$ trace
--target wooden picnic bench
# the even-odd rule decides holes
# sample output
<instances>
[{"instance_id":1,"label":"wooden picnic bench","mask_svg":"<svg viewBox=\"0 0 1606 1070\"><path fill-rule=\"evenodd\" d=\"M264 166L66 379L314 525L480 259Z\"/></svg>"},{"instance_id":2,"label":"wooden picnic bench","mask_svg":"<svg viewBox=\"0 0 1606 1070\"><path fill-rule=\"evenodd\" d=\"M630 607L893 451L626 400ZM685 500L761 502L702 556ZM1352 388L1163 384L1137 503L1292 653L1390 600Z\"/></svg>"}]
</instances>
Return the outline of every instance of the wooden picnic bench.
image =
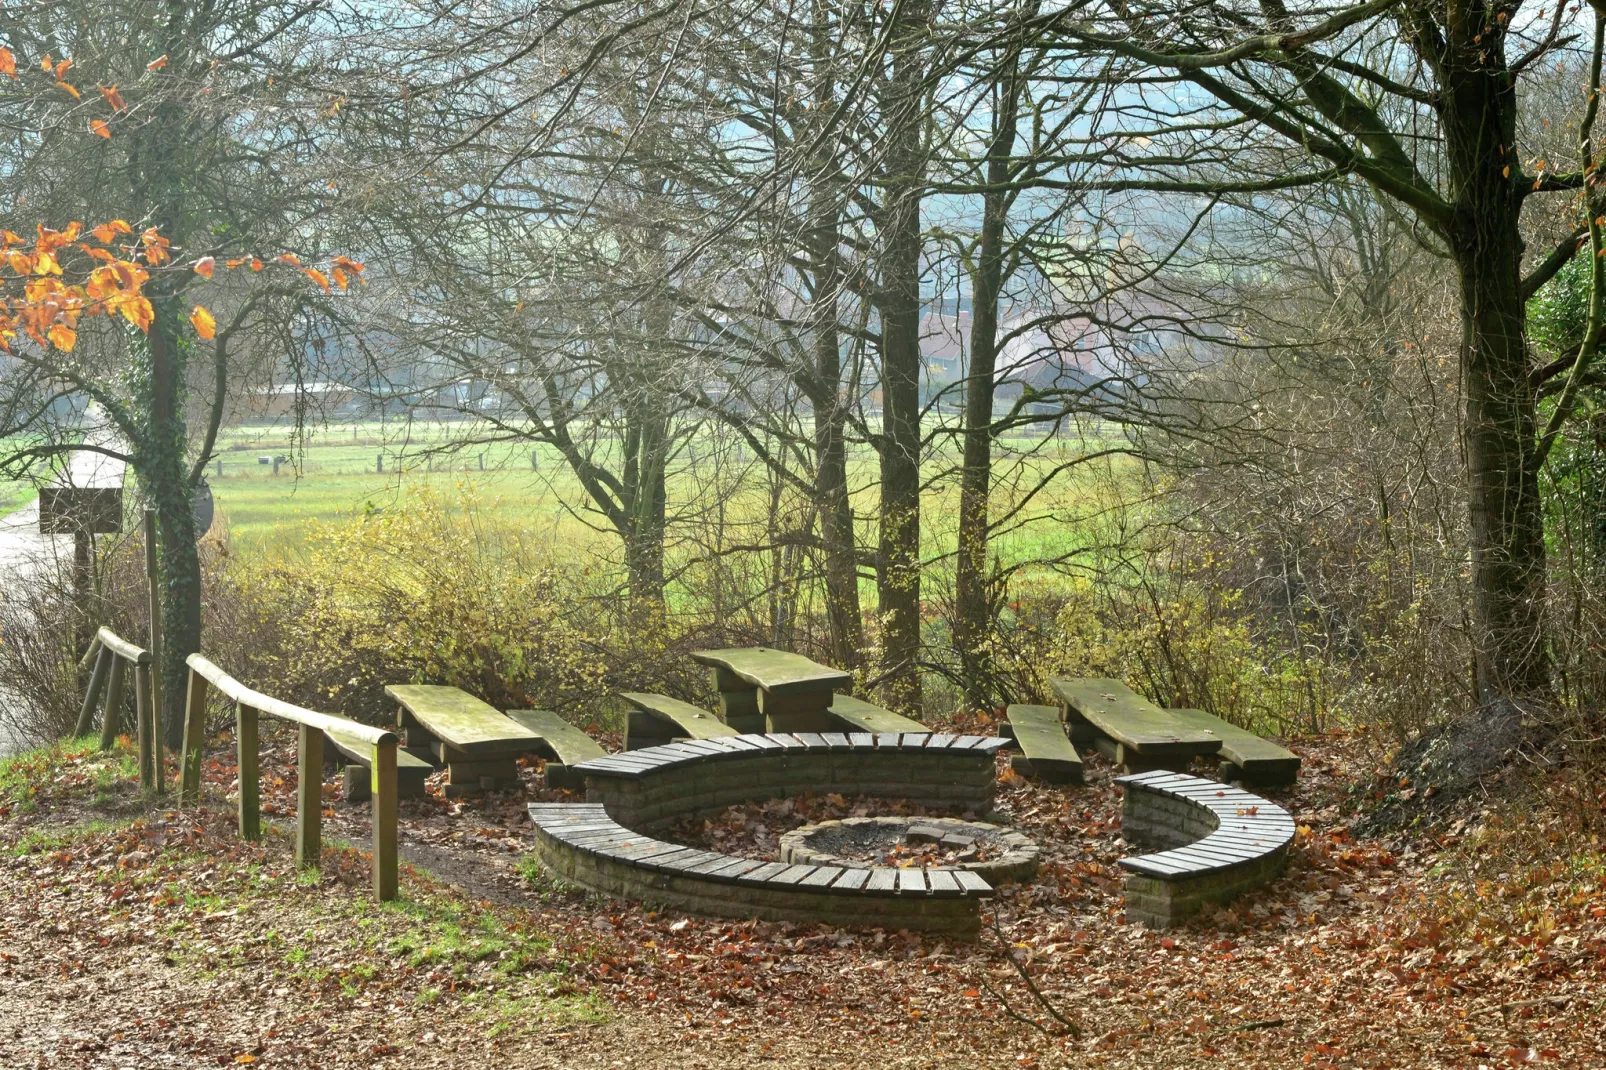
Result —
<instances>
[{"instance_id":1,"label":"wooden picnic bench","mask_svg":"<svg viewBox=\"0 0 1606 1070\"><path fill-rule=\"evenodd\" d=\"M515 787L520 784L516 760L520 755L538 750L542 740L538 734L459 688L439 685L389 685L384 693L400 706L400 723L409 746L427 745L448 768L447 794Z\"/></svg>"},{"instance_id":2,"label":"wooden picnic bench","mask_svg":"<svg viewBox=\"0 0 1606 1070\"><path fill-rule=\"evenodd\" d=\"M768 732L835 731L840 725L829 711L835 689L851 684L851 674L818 663L799 654L763 647L724 649L692 652L693 659L712 668L714 685L720 693L720 710L729 725L732 717L751 719L754 712L763 715ZM738 729L747 725L731 724Z\"/></svg>"},{"instance_id":3,"label":"wooden picnic bench","mask_svg":"<svg viewBox=\"0 0 1606 1070\"><path fill-rule=\"evenodd\" d=\"M572 767L582 762L607 756L606 750L583 731L566 721L554 711L531 709L506 711L507 716L520 726L538 737L538 743L533 749L546 760L545 775L548 786L572 789L584 787L584 777L572 772Z\"/></svg>"},{"instance_id":4,"label":"wooden picnic bench","mask_svg":"<svg viewBox=\"0 0 1606 1070\"><path fill-rule=\"evenodd\" d=\"M325 731L325 739L329 749L346 761L336 763L342 765L342 795L347 801L360 802L370 798L373 755L373 746L360 739L337 731ZM397 794L399 798L420 798L426 795L426 780L434 771L433 764L399 747L396 752Z\"/></svg>"},{"instance_id":5,"label":"wooden picnic bench","mask_svg":"<svg viewBox=\"0 0 1606 1070\"><path fill-rule=\"evenodd\" d=\"M621 697L633 707L628 713L625 736L625 750L634 750L660 745L682 739L706 739L741 734L710 712L673 697L650 693L620 693Z\"/></svg>"},{"instance_id":6,"label":"wooden picnic bench","mask_svg":"<svg viewBox=\"0 0 1606 1070\"><path fill-rule=\"evenodd\" d=\"M1220 737L1190 717L1155 705L1117 680L1098 678L1075 679L1055 676L1049 683L1062 702L1069 722L1086 721L1098 732L1093 744L1108 758L1132 772L1165 769L1185 770L1195 756L1217 753L1223 743Z\"/></svg>"},{"instance_id":7,"label":"wooden picnic bench","mask_svg":"<svg viewBox=\"0 0 1606 1070\"><path fill-rule=\"evenodd\" d=\"M1015 704L1007 708L1008 724L1000 726L1000 734L1013 738L1021 753L1011 756L1011 769L1024 776L1035 776L1052 783L1080 784L1084 781L1082 760L1071 740L1067 737L1059 708L1050 706Z\"/></svg>"},{"instance_id":8,"label":"wooden picnic bench","mask_svg":"<svg viewBox=\"0 0 1606 1070\"><path fill-rule=\"evenodd\" d=\"M929 727L913 719L899 715L861 699L847 695L835 695L828 711L849 731L878 733L885 732L910 733L931 732Z\"/></svg>"},{"instance_id":9,"label":"wooden picnic bench","mask_svg":"<svg viewBox=\"0 0 1606 1070\"><path fill-rule=\"evenodd\" d=\"M1077 739L1077 728L1092 732L1092 743L1107 757L1133 772L1161 769L1184 771L1195 756L1208 755L1218 759L1220 777L1263 787L1285 786L1295 779L1302 760L1287 748L1201 710L1160 708L1115 680L1052 678L1051 686L1063 701L1067 720L1073 724L1072 739Z\"/></svg>"}]
</instances>

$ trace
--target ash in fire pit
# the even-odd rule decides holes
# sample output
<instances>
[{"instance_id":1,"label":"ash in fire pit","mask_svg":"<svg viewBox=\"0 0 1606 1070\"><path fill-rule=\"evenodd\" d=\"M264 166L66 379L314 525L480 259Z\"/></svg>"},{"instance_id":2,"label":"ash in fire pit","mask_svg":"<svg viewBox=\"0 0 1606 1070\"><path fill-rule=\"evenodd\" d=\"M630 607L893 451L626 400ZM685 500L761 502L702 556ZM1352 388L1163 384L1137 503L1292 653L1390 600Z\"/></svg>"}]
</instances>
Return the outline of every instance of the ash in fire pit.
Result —
<instances>
[{"instance_id":1,"label":"ash in fire pit","mask_svg":"<svg viewBox=\"0 0 1606 1070\"><path fill-rule=\"evenodd\" d=\"M989 823L926 817L859 817L808 824L780 837L780 859L793 864L832 865L918 866L922 868L961 868L975 872L992 884L1031 879L1037 872L1039 848L1021 833Z\"/></svg>"}]
</instances>

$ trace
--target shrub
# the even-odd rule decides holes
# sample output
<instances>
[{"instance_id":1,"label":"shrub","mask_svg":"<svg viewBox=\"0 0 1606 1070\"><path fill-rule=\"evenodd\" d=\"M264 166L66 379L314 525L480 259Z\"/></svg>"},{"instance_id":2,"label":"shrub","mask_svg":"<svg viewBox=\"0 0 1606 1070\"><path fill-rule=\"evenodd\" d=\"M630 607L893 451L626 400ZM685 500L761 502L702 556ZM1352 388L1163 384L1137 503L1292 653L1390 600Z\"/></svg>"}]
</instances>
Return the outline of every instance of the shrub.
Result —
<instances>
[{"instance_id":1,"label":"shrub","mask_svg":"<svg viewBox=\"0 0 1606 1070\"><path fill-rule=\"evenodd\" d=\"M673 634L661 615L629 610L599 576L555 561L554 551L494 522L494 513L467 490L451 508L432 492L413 493L400 507L314 527L301 559L238 559L230 573L244 617L234 646L236 671L267 691L316 707L372 721L390 716L382 689L392 683L425 682L458 686L501 708L546 707L595 718L603 698L616 690L665 689L682 694L699 692L698 674L683 654L691 638Z\"/></svg>"}]
</instances>

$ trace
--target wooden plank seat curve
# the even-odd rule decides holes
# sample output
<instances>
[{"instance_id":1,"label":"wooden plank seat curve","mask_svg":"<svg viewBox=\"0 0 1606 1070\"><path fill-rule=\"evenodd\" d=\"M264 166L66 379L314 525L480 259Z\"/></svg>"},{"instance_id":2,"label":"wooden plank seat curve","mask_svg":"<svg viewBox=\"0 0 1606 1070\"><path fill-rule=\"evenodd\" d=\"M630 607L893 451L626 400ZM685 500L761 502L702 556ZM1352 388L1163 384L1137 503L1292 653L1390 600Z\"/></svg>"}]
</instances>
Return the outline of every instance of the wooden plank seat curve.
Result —
<instances>
[{"instance_id":1,"label":"wooden plank seat curve","mask_svg":"<svg viewBox=\"0 0 1606 1070\"><path fill-rule=\"evenodd\" d=\"M384 693L400 706L400 723L410 747L429 746L437 758L448 766L447 791L451 794L516 787L520 784L516 758L538 749L542 737L481 700L455 687L440 685L388 685Z\"/></svg>"},{"instance_id":2,"label":"wooden plank seat curve","mask_svg":"<svg viewBox=\"0 0 1606 1070\"><path fill-rule=\"evenodd\" d=\"M984 879L966 870L792 864L722 854L661 840L618 824L601 804L534 804L528 807L536 832L536 851L544 865L570 880L604 894L662 903L704 914L783 921L808 920L840 925L875 925L891 928L975 932L978 926L978 901L994 892Z\"/></svg>"},{"instance_id":3,"label":"wooden plank seat curve","mask_svg":"<svg viewBox=\"0 0 1606 1070\"><path fill-rule=\"evenodd\" d=\"M994 753L1010 741L999 737L929 733L797 733L749 734L675 743L593 759L574 768L585 778L587 801L604 803L613 818L638 831L663 828L684 817L713 814L727 806L814 793L874 796L904 800L934 809L983 815L992 809L995 788Z\"/></svg>"},{"instance_id":4,"label":"wooden plank seat curve","mask_svg":"<svg viewBox=\"0 0 1606 1070\"><path fill-rule=\"evenodd\" d=\"M712 713L670 696L648 693L621 693L620 697L634 708L628 712L625 736L625 750L635 750L672 742L678 739L707 739L741 734L736 729L721 721Z\"/></svg>"},{"instance_id":5,"label":"wooden plank seat curve","mask_svg":"<svg viewBox=\"0 0 1606 1070\"><path fill-rule=\"evenodd\" d=\"M1266 799L1234 787L1180 773L1158 770L1119 777L1115 782L1124 789L1122 831L1129 842L1157 845L1159 852L1122 858L1119 863L1128 873L1125 883L1127 917L1153 927L1165 927L1180 923L1209 904L1223 904L1249 890L1277 878L1284 866L1296 826L1287 811Z\"/></svg>"},{"instance_id":6,"label":"wooden plank seat curve","mask_svg":"<svg viewBox=\"0 0 1606 1070\"><path fill-rule=\"evenodd\" d=\"M1021 753L1011 757L1011 769L1024 776L1035 776L1052 783L1083 784L1083 762L1074 745L1066 734L1059 709L1050 706L1015 704L1007 708L1007 735L1014 740ZM1000 726L1002 735L1006 726Z\"/></svg>"},{"instance_id":7,"label":"wooden plank seat curve","mask_svg":"<svg viewBox=\"0 0 1606 1070\"><path fill-rule=\"evenodd\" d=\"M844 730L858 732L889 732L908 733L930 732L930 728L920 722L892 712L861 699L847 695L835 695L828 709L831 715L837 719Z\"/></svg>"},{"instance_id":8,"label":"wooden plank seat curve","mask_svg":"<svg viewBox=\"0 0 1606 1070\"><path fill-rule=\"evenodd\" d=\"M720 694L720 714L726 723L743 730L761 730L756 718L763 716L762 730L785 732L837 730L839 723L829 712L835 688L851 685L851 675L792 652L756 646L692 652L691 658L711 668L715 686Z\"/></svg>"},{"instance_id":9,"label":"wooden plank seat curve","mask_svg":"<svg viewBox=\"0 0 1606 1070\"><path fill-rule=\"evenodd\" d=\"M535 734L539 739L534 751L546 759L545 774L548 787L581 788L584 784L583 777L573 772L573 767L582 762L608 755L603 747L580 729L570 724L554 711L531 709L506 711L507 716L523 728Z\"/></svg>"}]
</instances>

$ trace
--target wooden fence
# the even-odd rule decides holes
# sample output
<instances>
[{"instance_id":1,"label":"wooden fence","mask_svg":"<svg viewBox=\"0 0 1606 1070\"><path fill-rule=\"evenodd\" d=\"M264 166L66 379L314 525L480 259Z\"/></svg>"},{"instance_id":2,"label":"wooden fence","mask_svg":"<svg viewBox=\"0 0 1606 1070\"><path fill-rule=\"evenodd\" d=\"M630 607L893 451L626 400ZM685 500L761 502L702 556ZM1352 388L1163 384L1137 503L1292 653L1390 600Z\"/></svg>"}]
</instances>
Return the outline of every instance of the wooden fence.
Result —
<instances>
[{"instance_id":1,"label":"wooden fence","mask_svg":"<svg viewBox=\"0 0 1606 1070\"><path fill-rule=\"evenodd\" d=\"M393 900L398 895L396 733L298 707L250 689L198 653L187 658L189 669L185 724L178 805L198 804L208 693L213 688L235 704L238 763L238 816L240 837L250 840L260 839L259 713L298 724L296 861L300 867L318 866L321 849L323 734L336 733L346 743L367 748L371 780L374 891L379 902Z\"/></svg>"},{"instance_id":2,"label":"wooden fence","mask_svg":"<svg viewBox=\"0 0 1606 1070\"><path fill-rule=\"evenodd\" d=\"M103 627L98 630L80 666L86 666L93 660L93 669L74 735L83 736L91 730L97 701L103 699L100 747L109 750L119 733L122 707L129 671L132 667L135 700L141 789L159 792L163 791L164 771L157 718L152 689L151 654Z\"/></svg>"}]
</instances>

